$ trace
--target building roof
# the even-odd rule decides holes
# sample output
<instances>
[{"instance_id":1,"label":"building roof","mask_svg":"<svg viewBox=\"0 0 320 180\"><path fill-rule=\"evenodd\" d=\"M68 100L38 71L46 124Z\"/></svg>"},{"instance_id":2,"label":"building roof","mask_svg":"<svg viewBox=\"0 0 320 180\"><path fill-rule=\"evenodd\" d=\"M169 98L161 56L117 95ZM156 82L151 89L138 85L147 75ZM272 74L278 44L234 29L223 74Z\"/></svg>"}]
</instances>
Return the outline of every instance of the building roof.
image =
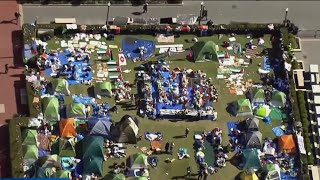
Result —
<instances>
[{"instance_id":1,"label":"building roof","mask_svg":"<svg viewBox=\"0 0 320 180\"><path fill-rule=\"evenodd\" d=\"M320 115L320 106L316 106L315 108L317 116L318 115Z\"/></svg>"},{"instance_id":2,"label":"building roof","mask_svg":"<svg viewBox=\"0 0 320 180\"><path fill-rule=\"evenodd\" d=\"M316 94L320 93L320 85L312 85L312 91L315 95Z\"/></svg>"},{"instance_id":3,"label":"building roof","mask_svg":"<svg viewBox=\"0 0 320 180\"><path fill-rule=\"evenodd\" d=\"M314 104L319 104L320 106L320 95L315 95L314 98Z\"/></svg>"},{"instance_id":4,"label":"building roof","mask_svg":"<svg viewBox=\"0 0 320 180\"><path fill-rule=\"evenodd\" d=\"M316 64L310 64L310 71L309 69L310 73L319 73L319 66Z\"/></svg>"}]
</instances>

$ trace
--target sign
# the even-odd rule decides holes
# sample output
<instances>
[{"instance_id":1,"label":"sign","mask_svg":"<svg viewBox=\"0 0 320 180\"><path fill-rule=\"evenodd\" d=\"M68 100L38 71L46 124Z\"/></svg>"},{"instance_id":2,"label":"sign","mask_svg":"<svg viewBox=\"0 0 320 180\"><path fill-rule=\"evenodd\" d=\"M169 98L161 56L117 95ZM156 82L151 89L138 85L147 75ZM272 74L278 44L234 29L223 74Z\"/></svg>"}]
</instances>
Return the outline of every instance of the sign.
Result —
<instances>
[{"instance_id":1,"label":"sign","mask_svg":"<svg viewBox=\"0 0 320 180\"><path fill-rule=\"evenodd\" d=\"M118 54L119 60L119 66L123 66L127 65L126 59L124 55L125 54Z\"/></svg>"}]
</instances>

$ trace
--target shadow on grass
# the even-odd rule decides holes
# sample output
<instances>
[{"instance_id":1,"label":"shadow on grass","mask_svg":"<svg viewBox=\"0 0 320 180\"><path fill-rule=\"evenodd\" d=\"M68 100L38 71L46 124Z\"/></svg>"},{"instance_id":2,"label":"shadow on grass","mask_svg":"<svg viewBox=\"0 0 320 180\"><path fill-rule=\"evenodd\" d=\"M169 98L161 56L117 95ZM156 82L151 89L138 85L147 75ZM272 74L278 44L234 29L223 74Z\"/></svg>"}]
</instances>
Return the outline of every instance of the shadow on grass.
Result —
<instances>
[{"instance_id":1,"label":"shadow on grass","mask_svg":"<svg viewBox=\"0 0 320 180\"><path fill-rule=\"evenodd\" d=\"M177 136L173 136L174 139L178 139L185 138L187 137L184 135L179 135Z\"/></svg>"},{"instance_id":2,"label":"shadow on grass","mask_svg":"<svg viewBox=\"0 0 320 180\"><path fill-rule=\"evenodd\" d=\"M241 158L242 156L238 153L236 154L231 158L229 162L238 169L241 170L241 167L239 165L242 160Z\"/></svg>"},{"instance_id":3,"label":"shadow on grass","mask_svg":"<svg viewBox=\"0 0 320 180\"><path fill-rule=\"evenodd\" d=\"M125 111L129 111L136 110L136 106L132 104L130 103L132 102L119 102L117 103L116 104L116 105L120 105L122 109L127 110Z\"/></svg>"},{"instance_id":4,"label":"shadow on grass","mask_svg":"<svg viewBox=\"0 0 320 180\"><path fill-rule=\"evenodd\" d=\"M87 90L87 93L89 97L95 97L94 88L94 86L90 86Z\"/></svg>"},{"instance_id":5,"label":"shadow on grass","mask_svg":"<svg viewBox=\"0 0 320 180\"><path fill-rule=\"evenodd\" d=\"M194 177L188 177L185 175L183 176L175 176L170 179L175 180L198 180L198 178Z\"/></svg>"}]
</instances>

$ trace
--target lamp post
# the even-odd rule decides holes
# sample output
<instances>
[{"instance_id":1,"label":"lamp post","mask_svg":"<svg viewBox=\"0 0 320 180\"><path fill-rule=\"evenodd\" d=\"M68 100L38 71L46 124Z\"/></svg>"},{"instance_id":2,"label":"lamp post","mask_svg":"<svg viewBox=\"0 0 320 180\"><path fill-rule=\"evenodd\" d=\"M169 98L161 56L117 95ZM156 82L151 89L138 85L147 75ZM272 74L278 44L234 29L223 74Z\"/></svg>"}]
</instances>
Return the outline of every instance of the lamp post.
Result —
<instances>
[{"instance_id":1,"label":"lamp post","mask_svg":"<svg viewBox=\"0 0 320 180\"><path fill-rule=\"evenodd\" d=\"M285 11L285 15L284 24L286 27L287 23L287 19L289 8L286 8Z\"/></svg>"},{"instance_id":2,"label":"lamp post","mask_svg":"<svg viewBox=\"0 0 320 180\"><path fill-rule=\"evenodd\" d=\"M111 4L110 1L109 1L107 5L108 6L107 15L106 25L108 25L109 21L109 12Z\"/></svg>"},{"instance_id":3,"label":"lamp post","mask_svg":"<svg viewBox=\"0 0 320 180\"><path fill-rule=\"evenodd\" d=\"M201 3L200 13L199 20L199 25L201 25L202 16L204 4L203 0Z\"/></svg>"}]
</instances>

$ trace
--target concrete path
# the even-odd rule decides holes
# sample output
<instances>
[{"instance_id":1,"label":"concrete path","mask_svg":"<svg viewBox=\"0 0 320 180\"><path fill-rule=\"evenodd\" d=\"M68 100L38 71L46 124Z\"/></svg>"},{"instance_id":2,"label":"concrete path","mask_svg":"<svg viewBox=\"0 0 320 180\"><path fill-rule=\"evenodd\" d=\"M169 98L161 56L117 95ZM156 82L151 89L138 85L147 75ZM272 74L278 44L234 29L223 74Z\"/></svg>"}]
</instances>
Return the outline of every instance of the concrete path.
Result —
<instances>
[{"instance_id":1,"label":"concrete path","mask_svg":"<svg viewBox=\"0 0 320 180\"><path fill-rule=\"evenodd\" d=\"M289 8L288 18L297 24L301 30L315 30L320 29L320 24L318 22L320 17L320 13L319 9L320 5L320 1L280 1L282 2L274 1L204 1L208 13L209 19L212 19L216 23L229 23L230 21L245 22L253 22L260 23L277 22L281 23L284 19L285 13L285 9ZM26 22L34 22L36 16L39 16L38 23L47 23L54 20L55 17L72 17L76 18L79 24L105 24L107 13L107 6L23 6L24 20ZM110 19L117 16L144 17L170 17L175 16L178 14L194 14L198 15L200 10L200 1L185 1L183 6L150 6L148 14L138 15L131 14L142 12L142 6L110 6Z\"/></svg>"}]
</instances>

